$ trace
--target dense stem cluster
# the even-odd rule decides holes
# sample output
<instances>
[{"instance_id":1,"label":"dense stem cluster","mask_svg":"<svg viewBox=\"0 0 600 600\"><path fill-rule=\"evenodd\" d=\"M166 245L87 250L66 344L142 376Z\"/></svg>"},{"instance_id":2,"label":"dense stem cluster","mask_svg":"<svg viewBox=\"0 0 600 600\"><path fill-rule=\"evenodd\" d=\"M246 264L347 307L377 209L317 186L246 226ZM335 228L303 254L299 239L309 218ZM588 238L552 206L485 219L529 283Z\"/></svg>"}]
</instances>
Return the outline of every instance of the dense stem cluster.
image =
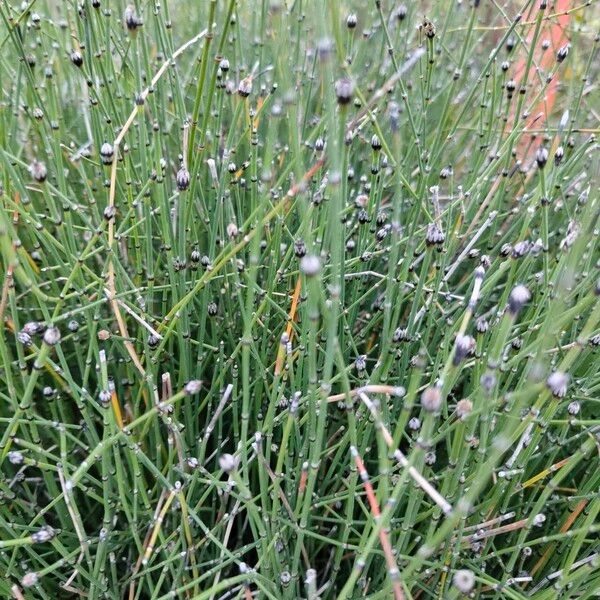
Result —
<instances>
[{"instance_id":1,"label":"dense stem cluster","mask_svg":"<svg viewBox=\"0 0 600 600\"><path fill-rule=\"evenodd\" d=\"M140 0L6 1L0 3L0 568L0 597L159 600L182 598L351 599L589 597L599 588L600 324L598 36L594 3L440 1L400 4L390 1Z\"/></svg>"}]
</instances>

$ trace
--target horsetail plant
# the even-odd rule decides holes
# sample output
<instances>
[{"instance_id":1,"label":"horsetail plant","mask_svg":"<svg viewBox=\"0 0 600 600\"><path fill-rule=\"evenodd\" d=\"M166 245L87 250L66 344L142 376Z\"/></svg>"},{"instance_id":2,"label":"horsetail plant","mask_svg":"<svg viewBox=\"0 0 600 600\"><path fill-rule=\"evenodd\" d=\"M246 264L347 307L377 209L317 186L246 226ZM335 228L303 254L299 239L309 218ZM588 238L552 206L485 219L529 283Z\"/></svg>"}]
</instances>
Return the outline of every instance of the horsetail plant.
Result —
<instances>
[{"instance_id":1,"label":"horsetail plant","mask_svg":"<svg viewBox=\"0 0 600 600\"><path fill-rule=\"evenodd\" d=\"M142 600L251 598L320 600L442 598L592 598L600 587L600 369L600 332L598 6L593 1L451 2L252 0L69 0L3 0L0 11L0 597Z\"/></svg>"}]
</instances>

